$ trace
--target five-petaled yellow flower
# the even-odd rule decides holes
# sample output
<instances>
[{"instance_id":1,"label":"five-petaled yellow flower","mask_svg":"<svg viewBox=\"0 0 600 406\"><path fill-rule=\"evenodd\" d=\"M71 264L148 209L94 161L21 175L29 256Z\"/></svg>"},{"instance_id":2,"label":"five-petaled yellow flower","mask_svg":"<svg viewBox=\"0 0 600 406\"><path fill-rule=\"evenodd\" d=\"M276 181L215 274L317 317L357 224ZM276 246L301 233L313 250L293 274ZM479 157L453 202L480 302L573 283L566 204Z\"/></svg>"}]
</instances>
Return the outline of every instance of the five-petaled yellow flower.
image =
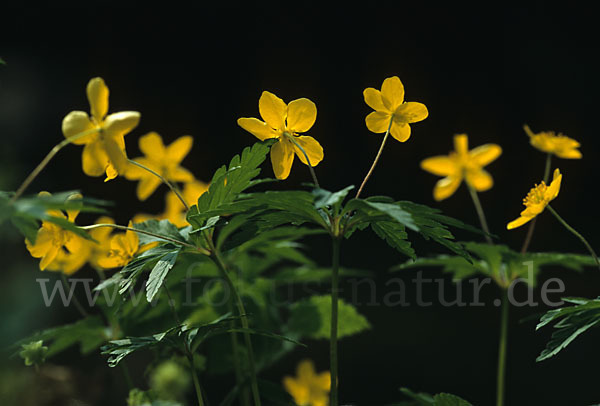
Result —
<instances>
[{"instance_id":1,"label":"five-petaled yellow flower","mask_svg":"<svg viewBox=\"0 0 600 406\"><path fill-rule=\"evenodd\" d=\"M545 132L533 133L527 124L522 126L529 137L531 145L537 149L547 153L552 154L560 158L569 159L582 159L582 154L577 148L581 147L579 142L560 133L557 135L553 132Z\"/></svg>"},{"instance_id":2,"label":"five-petaled yellow flower","mask_svg":"<svg viewBox=\"0 0 600 406\"><path fill-rule=\"evenodd\" d=\"M510 230L522 226L544 211L544 210L552 200L556 198L559 193L562 179L562 175L557 167L554 172L552 181L548 187L543 181L530 190L527 196L523 199L523 203L527 208L520 213L520 217L513 221L507 224L507 229Z\"/></svg>"},{"instance_id":3,"label":"five-petaled yellow flower","mask_svg":"<svg viewBox=\"0 0 600 406\"><path fill-rule=\"evenodd\" d=\"M445 177L437 182L433 192L434 199L438 201L448 198L456 191L463 179L472 187L478 191L484 191L490 189L493 185L493 179L489 173L482 168L490 163L500 156L502 152L501 146L494 144L484 144L469 151L468 146L468 138L466 134L454 135L454 141L455 151L451 152L448 156L436 156L426 159L421 162L421 168L433 174Z\"/></svg>"},{"instance_id":4,"label":"five-petaled yellow flower","mask_svg":"<svg viewBox=\"0 0 600 406\"><path fill-rule=\"evenodd\" d=\"M63 119L62 130L65 137L70 138L87 131L93 130L97 131L79 138L73 139L72 144L85 145L82 154L82 166L84 173L90 176L100 176L106 172L106 181L114 178L120 174L124 174L128 165L125 149L124 136L138 125L140 118L140 112L129 111L114 113L107 116L109 91L102 78L97 77L90 80L87 86L87 97L90 105L91 117L84 111L72 111Z\"/></svg>"},{"instance_id":5,"label":"five-petaled yellow flower","mask_svg":"<svg viewBox=\"0 0 600 406\"><path fill-rule=\"evenodd\" d=\"M107 269L121 267L127 265L133 258L138 251L139 247L139 238L136 232L128 229L125 233L120 233L113 235L110 241L110 249L105 256L98 259L98 264L103 268ZM132 227L131 221L128 226Z\"/></svg>"},{"instance_id":6,"label":"five-petaled yellow flower","mask_svg":"<svg viewBox=\"0 0 600 406\"><path fill-rule=\"evenodd\" d=\"M264 122L254 118L239 118L237 122L239 126L251 133L262 141L276 137L279 141L272 146L270 155L275 176L279 179L286 179L289 175L293 162L295 153L303 164L309 165L304 154L298 145L303 149L307 156L311 166L316 166L321 162L324 156L323 149L319 143L312 137L299 135L308 131L313 125L316 120L317 110L315 104L307 98L296 99L286 105L284 101L268 91L264 91L259 100L259 111Z\"/></svg>"},{"instance_id":7,"label":"five-petaled yellow flower","mask_svg":"<svg viewBox=\"0 0 600 406\"><path fill-rule=\"evenodd\" d=\"M393 76L384 80L380 91L373 88L366 88L363 93L366 104L375 110L366 117L366 126L371 132L378 133L385 133L389 130L392 136L397 140L401 142L407 141L411 134L411 129L409 124L424 120L428 115L428 110L424 104L416 102L404 102L405 93L403 84L397 76Z\"/></svg>"},{"instance_id":8,"label":"five-petaled yellow flower","mask_svg":"<svg viewBox=\"0 0 600 406\"><path fill-rule=\"evenodd\" d=\"M192 148L193 140L192 136L182 136L166 147L163 143L161 136L155 132L151 132L141 137L139 141L140 150L145 154L145 157L138 157L133 160L156 172L169 181L174 182L190 182L194 180L193 174L186 169L180 166L181 161L183 160ZM139 180L137 188L137 195L140 200L146 200L158 187L161 183L161 180L153 174L135 165L130 165L124 176L130 180Z\"/></svg>"},{"instance_id":9,"label":"five-petaled yellow flower","mask_svg":"<svg viewBox=\"0 0 600 406\"><path fill-rule=\"evenodd\" d=\"M304 360L298 364L296 378L286 376L283 381L284 386L287 392L291 395L298 406L327 406L329 402L328 394L330 390L331 379L329 371L316 374L312 361L308 360Z\"/></svg>"},{"instance_id":10,"label":"five-petaled yellow flower","mask_svg":"<svg viewBox=\"0 0 600 406\"><path fill-rule=\"evenodd\" d=\"M82 254L83 262L73 264L64 269L60 269L60 265L64 265L64 257L69 254L78 255L83 243L83 239L72 232L68 231L49 221L43 221L41 227L38 231L35 243L25 240L26 246L30 253L35 258L41 258L39 266L42 271L47 269L64 272L70 274L81 268L88 258ZM70 222L74 222L80 210L68 210L66 214L59 210L48 210L47 214L56 218L66 219ZM49 192L40 192L41 196L49 196ZM75 194L69 198L81 198L81 195ZM60 263L52 264L58 258Z\"/></svg>"}]
</instances>

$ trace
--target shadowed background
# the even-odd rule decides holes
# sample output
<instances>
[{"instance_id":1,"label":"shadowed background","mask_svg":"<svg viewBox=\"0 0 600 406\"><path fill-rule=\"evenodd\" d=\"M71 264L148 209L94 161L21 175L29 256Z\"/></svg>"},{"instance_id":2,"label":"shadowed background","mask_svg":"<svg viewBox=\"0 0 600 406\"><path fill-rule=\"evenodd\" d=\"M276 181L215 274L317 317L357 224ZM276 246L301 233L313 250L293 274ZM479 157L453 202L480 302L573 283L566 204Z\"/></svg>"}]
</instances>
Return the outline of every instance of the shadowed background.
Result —
<instances>
[{"instance_id":1,"label":"shadowed background","mask_svg":"<svg viewBox=\"0 0 600 406\"><path fill-rule=\"evenodd\" d=\"M519 249L527 228L506 232L505 225L522 211L521 200L543 174L545 155L531 147L521 125L528 123L534 131L555 130L581 141L584 160L552 160L563 172L563 187L553 207L597 248L595 189L599 179L595 159L597 149L597 95L600 88L597 36L587 11L541 3L520 7L406 6L401 3L369 4L369 9L342 7L333 12L310 6L282 9L262 7L208 7L176 10L128 9L97 10L73 9L4 10L0 33L0 55L8 64L0 67L0 190L13 190L61 138L60 120L71 110L89 110L84 88L91 77L103 76L110 90L110 111L135 110L143 114L139 127L126 137L128 156L138 157L137 138L150 131L158 131L167 144L183 134L194 135L194 147L183 164L199 178L208 182L214 170L256 139L236 125L237 117L258 117L258 97L266 89L287 101L306 96L317 104L317 121L309 133L324 147L325 159L315 170L324 189L335 190L362 182L383 137L368 132L363 120L370 111L361 94L366 87L379 88L386 77L398 75L406 87L406 100L426 103L430 118L412 125L412 137L404 145L390 138L379 165L363 193L370 195L384 194L441 208L447 214L475 225L478 221L464 184L450 199L436 204L431 191L438 178L419 169L421 159L453 150L452 135L467 132L471 147L487 143L501 144L504 154L487 168L496 180L493 189L480 195L492 232L513 249ZM454 393L478 405L492 404L494 400L499 309L491 305L500 292L489 286L482 291L483 308L444 308L438 302L436 285L423 294L435 304L428 308L369 306L370 289L359 287L359 309L371 321L373 329L340 342L341 400L351 404L378 405L400 400L399 386L421 391ZM553 359L537 364L534 359L546 345L551 328L534 333L535 320L518 322L547 308L512 308L507 371L507 404L588 404L596 402L597 375L587 372L600 352L594 345L600 334L592 329ZM1 230L2 273L0 277L1 347L35 331L76 319L74 309L44 308L36 278L43 277L15 230L4 224ZM135 197L135 184L122 178L106 183L81 172L81 146L66 147L30 187L29 192L81 189L84 195L118 202L113 215L123 225L137 212L157 213L163 210L165 187L141 204ZM401 277L409 284L416 272L389 275L388 267L406 260L368 231L343 244L342 264L374 271L379 300L387 293L385 282L392 276ZM99 404L120 404L127 393L117 371L108 370L99 354L81 360L73 350L53 362L73 369ZM547 213L542 214L530 249L585 253L583 246ZM263 374L276 381L292 373L299 359L311 357L320 371L328 368L328 343L315 341L306 349L298 349ZM567 286L565 296L597 297L600 278L593 268L581 274L553 268L540 278L561 277ZM310 180L308 169L296 160L290 178L276 188L296 188ZM330 261L326 238L306 241L316 259L325 266ZM2 375L25 373L19 360L5 361ZM414 236L418 255L443 252ZM218 395L227 389L222 381L207 382ZM439 270L425 270L425 277L441 277ZM474 235L457 232L458 239L476 239ZM273 176L268 161L261 175ZM143 368L135 382L144 386ZM349 284L342 296L351 299ZM445 276L447 291L453 286Z\"/></svg>"}]
</instances>

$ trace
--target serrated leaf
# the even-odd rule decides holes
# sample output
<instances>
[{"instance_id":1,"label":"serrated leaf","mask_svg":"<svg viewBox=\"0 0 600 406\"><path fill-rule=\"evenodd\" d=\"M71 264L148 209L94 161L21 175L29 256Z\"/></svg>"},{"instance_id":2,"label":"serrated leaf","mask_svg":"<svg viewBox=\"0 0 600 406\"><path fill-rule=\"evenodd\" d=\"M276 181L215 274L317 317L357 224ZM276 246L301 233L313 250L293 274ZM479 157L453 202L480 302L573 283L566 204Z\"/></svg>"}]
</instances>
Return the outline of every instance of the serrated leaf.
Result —
<instances>
[{"instance_id":1,"label":"serrated leaf","mask_svg":"<svg viewBox=\"0 0 600 406\"><path fill-rule=\"evenodd\" d=\"M146 298L148 302L151 302L162 286L165 279L168 273L175 264L178 255L181 249L177 249L166 254L160 258L150 273L146 286Z\"/></svg>"},{"instance_id":2,"label":"serrated leaf","mask_svg":"<svg viewBox=\"0 0 600 406\"><path fill-rule=\"evenodd\" d=\"M159 235L185 243L187 242L183 235L179 232L178 228L167 219L159 220L152 219L142 222L133 224L133 228ZM138 233L140 245L145 245L154 242L169 242L169 241L158 237L152 236L146 234Z\"/></svg>"},{"instance_id":3,"label":"serrated leaf","mask_svg":"<svg viewBox=\"0 0 600 406\"><path fill-rule=\"evenodd\" d=\"M165 255L179 248L177 246L170 244L165 244L145 251L130 261L119 273L121 275L121 279L119 282L119 294L123 295L127 291L134 286L141 273L146 269L153 267L156 262Z\"/></svg>"},{"instance_id":4,"label":"serrated leaf","mask_svg":"<svg viewBox=\"0 0 600 406\"><path fill-rule=\"evenodd\" d=\"M312 190L312 194L316 197L314 202L315 208L320 209L328 207L332 207L334 213L337 213L341 204L348 194L354 188L353 184L341 190L336 192L331 192L327 190L318 188Z\"/></svg>"},{"instance_id":5,"label":"serrated leaf","mask_svg":"<svg viewBox=\"0 0 600 406\"><path fill-rule=\"evenodd\" d=\"M374 232L389 245L397 250L401 253L415 260L416 256L415 252L411 245L410 241L407 240L408 236L403 225L401 224L387 221L380 221L378 222L374 222L370 224Z\"/></svg>"},{"instance_id":6,"label":"serrated leaf","mask_svg":"<svg viewBox=\"0 0 600 406\"><path fill-rule=\"evenodd\" d=\"M302 337L306 337L316 339L329 339L330 335L331 315L331 295L325 295L323 296L313 296L297 303L292 306L289 323L289 327L290 331ZM358 313L354 306L346 303L341 299L339 299L338 306L338 339L365 331L371 327L366 318Z\"/></svg>"}]
</instances>

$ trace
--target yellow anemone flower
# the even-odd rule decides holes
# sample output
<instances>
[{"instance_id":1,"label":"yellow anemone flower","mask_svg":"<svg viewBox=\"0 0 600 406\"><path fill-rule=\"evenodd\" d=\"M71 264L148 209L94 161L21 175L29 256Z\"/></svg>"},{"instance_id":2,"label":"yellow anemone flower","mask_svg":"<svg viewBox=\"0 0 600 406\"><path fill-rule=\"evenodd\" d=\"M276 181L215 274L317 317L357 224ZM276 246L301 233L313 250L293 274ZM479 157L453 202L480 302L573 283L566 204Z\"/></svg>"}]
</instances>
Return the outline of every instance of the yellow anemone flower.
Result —
<instances>
[{"instance_id":1,"label":"yellow anemone flower","mask_svg":"<svg viewBox=\"0 0 600 406\"><path fill-rule=\"evenodd\" d=\"M331 379L329 371L316 374L312 361L308 360L304 360L297 365L297 378L286 376L282 382L286 390L293 398L296 404L300 406L327 406L329 402L328 394L330 390Z\"/></svg>"},{"instance_id":2,"label":"yellow anemone flower","mask_svg":"<svg viewBox=\"0 0 600 406\"><path fill-rule=\"evenodd\" d=\"M554 155L560 158L569 159L581 159L583 154L577 149L581 146L579 142L560 133L557 135L553 132L545 132L533 133L527 124L523 126L523 127L530 139L530 144L538 150Z\"/></svg>"},{"instance_id":3,"label":"yellow anemone flower","mask_svg":"<svg viewBox=\"0 0 600 406\"><path fill-rule=\"evenodd\" d=\"M455 192L460 185L463 179L472 187L478 191L485 191L490 189L493 185L493 179L489 173L482 168L501 156L502 150L498 144L484 144L469 151L468 146L468 136L465 134L454 135L454 141L455 151L451 152L448 156L436 156L426 159L421 162L421 168L433 174L445 177L437 182L433 192L434 199L438 201L448 198Z\"/></svg>"},{"instance_id":4,"label":"yellow anemone flower","mask_svg":"<svg viewBox=\"0 0 600 406\"><path fill-rule=\"evenodd\" d=\"M105 256L99 258L98 263L101 267L107 269L121 267L127 265L133 258L138 251L139 245L139 238L136 232L128 229L125 233L120 233L113 235L110 241L110 249ZM129 222L129 227L132 227L132 222Z\"/></svg>"},{"instance_id":5,"label":"yellow anemone flower","mask_svg":"<svg viewBox=\"0 0 600 406\"><path fill-rule=\"evenodd\" d=\"M282 99L265 90L259 100L259 111L264 122L254 118L239 118L237 122L239 126L252 134L262 141L268 139L277 138L278 142L271 147L270 157L275 175L278 179L286 179L289 175L293 162L295 153L303 164L309 165L304 154L297 144L305 151L311 166L317 166L322 160L324 156L323 149L319 143L312 137L298 135L308 131L313 125L316 120L317 110L315 104L307 98L302 98L291 101L287 106Z\"/></svg>"},{"instance_id":6,"label":"yellow anemone flower","mask_svg":"<svg viewBox=\"0 0 600 406\"><path fill-rule=\"evenodd\" d=\"M186 169L180 166L181 161L186 157L192 147L193 139L191 136L183 136L177 139L166 148L160 135L154 132L151 132L141 137L139 141L140 150L145 154L145 157L138 157L133 160L156 172L169 181L174 182L190 182L194 180L193 174ZM137 195L140 201L146 200L158 187L161 183L160 179L151 173L135 165L130 165L124 176L130 180L139 180L137 188Z\"/></svg>"},{"instance_id":7,"label":"yellow anemone flower","mask_svg":"<svg viewBox=\"0 0 600 406\"><path fill-rule=\"evenodd\" d=\"M128 111L114 113L107 116L109 91L102 78L97 77L90 80L87 86L87 97L90 105L91 117L85 111L72 111L63 119L62 130L65 137L70 138L84 132L96 129L97 132L72 140L72 144L85 145L82 154L82 168L86 175L96 177L106 173L106 181L126 172L128 164L125 149L124 136L138 125L140 118L140 112Z\"/></svg>"},{"instance_id":8,"label":"yellow anemone flower","mask_svg":"<svg viewBox=\"0 0 600 406\"><path fill-rule=\"evenodd\" d=\"M79 269L86 262L87 257L81 250L83 239L72 232L64 229L58 225L48 221L42 221L42 227L38 230L35 243L33 245L27 238L25 241L27 249L34 258L41 258L39 266L42 271L46 269L62 271L66 273L72 273ZM75 266L71 267L67 270L60 269L55 265L51 266L54 260L60 255L61 262L65 255L69 253L79 255L83 258L83 262L79 267ZM51 216L66 219L70 222L74 222L80 210L68 210L66 214L59 210L48 210L47 214ZM75 194L69 198L81 198L81 195ZM40 192L40 195L51 195L47 192Z\"/></svg>"},{"instance_id":9,"label":"yellow anemone flower","mask_svg":"<svg viewBox=\"0 0 600 406\"><path fill-rule=\"evenodd\" d=\"M421 121L428 117L428 110L424 104L416 102L404 102L405 93L403 84L397 76L384 79L381 91L373 88L368 88L363 91L365 103L375 110L366 116L366 125L369 130L374 133L383 133L388 132L388 127L393 138L401 142L407 141L410 137L411 133L411 129L409 124Z\"/></svg>"},{"instance_id":10,"label":"yellow anemone flower","mask_svg":"<svg viewBox=\"0 0 600 406\"><path fill-rule=\"evenodd\" d=\"M544 181L532 188L523 200L523 203L527 208L520 213L520 217L513 221L507 224L507 229L510 230L522 226L544 211L544 210L552 200L556 198L559 193L562 179L562 175L557 167L553 174L553 179L549 186L546 185Z\"/></svg>"}]
</instances>

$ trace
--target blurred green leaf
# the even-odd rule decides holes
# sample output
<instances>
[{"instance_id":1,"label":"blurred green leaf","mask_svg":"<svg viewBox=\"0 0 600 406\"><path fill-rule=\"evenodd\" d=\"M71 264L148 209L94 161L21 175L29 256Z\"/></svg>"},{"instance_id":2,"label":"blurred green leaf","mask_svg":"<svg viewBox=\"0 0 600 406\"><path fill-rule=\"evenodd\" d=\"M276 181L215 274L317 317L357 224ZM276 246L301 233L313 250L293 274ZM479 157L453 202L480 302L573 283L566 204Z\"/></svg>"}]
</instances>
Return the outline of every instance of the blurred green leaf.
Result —
<instances>
[{"instance_id":1,"label":"blurred green leaf","mask_svg":"<svg viewBox=\"0 0 600 406\"><path fill-rule=\"evenodd\" d=\"M433 396L425 393L416 393L407 388L400 388L401 392L412 399L412 402L404 402L398 405L415 406L472 406L472 404L467 401L452 394L444 393L437 394Z\"/></svg>"}]
</instances>

